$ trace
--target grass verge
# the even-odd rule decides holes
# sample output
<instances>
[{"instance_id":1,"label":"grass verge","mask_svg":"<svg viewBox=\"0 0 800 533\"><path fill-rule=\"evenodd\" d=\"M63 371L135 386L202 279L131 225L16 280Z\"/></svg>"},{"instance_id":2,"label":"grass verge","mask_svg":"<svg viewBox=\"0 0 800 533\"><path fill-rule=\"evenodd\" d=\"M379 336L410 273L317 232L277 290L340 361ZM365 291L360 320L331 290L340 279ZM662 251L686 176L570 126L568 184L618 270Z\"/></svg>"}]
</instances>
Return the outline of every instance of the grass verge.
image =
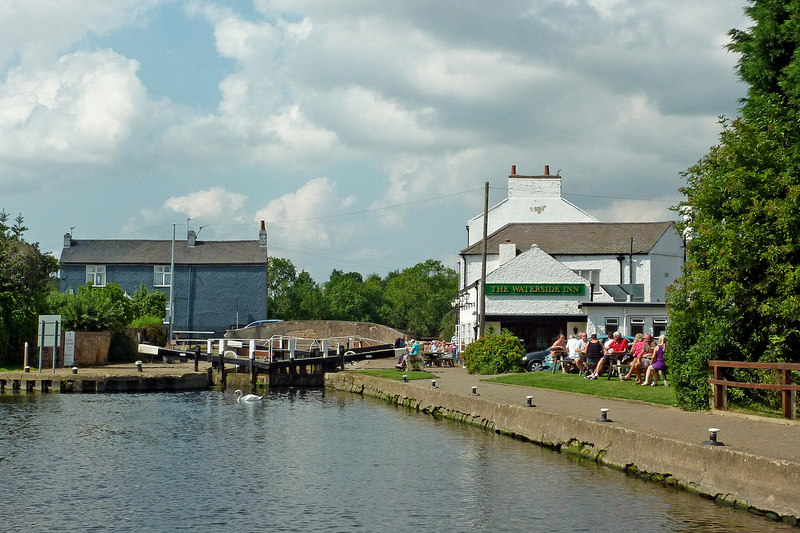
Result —
<instances>
[{"instance_id":1,"label":"grass verge","mask_svg":"<svg viewBox=\"0 0 800 533\"><path fill-rule=\"evenodd\" d=\"M370 369L366 370L359 370L357 373L365 374L377 377L402 381L403 379L403 375L407 375L409 380L428 379L435 378L435 375L425 371L406 371L394 369Z\"/></svg>"},{"instance_id":2,"label":"grass verge","mask_svg":"<svg viewBox=\"0 0 800 533\"><path fill-rule=\"evenodd\" d=\"M530 372L504 375L488 379L486 381L558 390L610 398L635 400L664 405L674 405L675 397L673 388L663 386L663 381L654 387L637 385L632 381L621 381L615 378L608 380L602 377L595 380L588 380L575 374L550 373L552 372Z\"/></svg>"}]
</instances>

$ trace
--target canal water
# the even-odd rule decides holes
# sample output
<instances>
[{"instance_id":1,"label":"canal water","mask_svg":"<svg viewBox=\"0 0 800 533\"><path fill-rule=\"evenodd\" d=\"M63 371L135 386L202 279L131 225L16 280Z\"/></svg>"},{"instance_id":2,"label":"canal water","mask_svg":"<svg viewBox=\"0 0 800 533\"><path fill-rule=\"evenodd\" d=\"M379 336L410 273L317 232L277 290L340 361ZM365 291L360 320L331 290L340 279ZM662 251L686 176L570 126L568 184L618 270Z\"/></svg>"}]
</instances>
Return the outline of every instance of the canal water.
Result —
<instances>
[{"instance_id":1,"label":"canal water","mask_svg":"<svg viewBox=\"0 0 800 533\"><path fill-rule=\"evenodd\" d=\"M796 529L741 511L715 505L710 501L525 443L351 394L313 390L272 392L257 404L236 404L233 394L214 391L184 393L0 395L0 527L7 531L214 531L363 532L632 531L792 531Z\"/></svg>"}]
</instances>

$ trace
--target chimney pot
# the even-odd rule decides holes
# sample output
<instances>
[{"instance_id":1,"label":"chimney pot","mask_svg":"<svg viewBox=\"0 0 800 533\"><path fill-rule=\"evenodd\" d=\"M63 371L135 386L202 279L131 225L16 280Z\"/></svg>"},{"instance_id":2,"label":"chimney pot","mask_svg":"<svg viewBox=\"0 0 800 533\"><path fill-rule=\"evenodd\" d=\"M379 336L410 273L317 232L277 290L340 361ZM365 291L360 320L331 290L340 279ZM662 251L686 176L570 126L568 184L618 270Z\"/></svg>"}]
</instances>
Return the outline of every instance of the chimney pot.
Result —
<instances>
[{"instance_id":1,"label":"chimney pot","mask_svg":"<svg viewBox=\"0 0 800 533\"><path fill-rule=\"evenodd\" d=\"M263 220L261 220L260 225L260 230L263 231L265 230L265 221Z\"/></svg>"},{"instance_id":2,"label":"chimney pot","mask_svg":"<svg viewBox=\"0 0 800 533\"><path fill-rule=\"evenodd\" d=\"M550 176L549 165L545 165L544 170L544 175L546 176Z\"/></svg>"},{"instance_id":3,"label":"chimney pot","mask_svg":"<svg viewBox=\"0 0 800 533\"><path fill-rule=\"evenodd\" d=\"M512 175L516 175L516 165L512 165L511 169L511 173Z\"/></svg>"}]
</instances>

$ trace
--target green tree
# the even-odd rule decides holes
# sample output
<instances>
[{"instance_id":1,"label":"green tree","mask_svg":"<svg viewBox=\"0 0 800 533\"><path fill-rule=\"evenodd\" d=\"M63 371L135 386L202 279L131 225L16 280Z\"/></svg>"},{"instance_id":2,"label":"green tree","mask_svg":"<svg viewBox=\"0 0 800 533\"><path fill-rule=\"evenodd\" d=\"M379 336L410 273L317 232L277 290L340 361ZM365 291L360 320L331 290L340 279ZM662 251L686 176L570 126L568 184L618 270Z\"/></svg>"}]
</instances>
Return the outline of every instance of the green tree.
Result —
<instances>
[{"instance_id":1,"label":"green tree","mask_svg":"<svg viewBox=\"0 0 800 533\"><path fill-rule=\"evenodd\" d=\"M163 319L165 315L168 301L168 297L166 293L158 290L148 291L143 282L134 293L131 298L130 304L131 320L141 319L147 317L155 317Z\"/></svg>"},{"instance_id":2,"label":"green tree","mask_svg":"<svg viewBox=\"0 0 800 533\"><path fill-rule=\"evenodd\" d=\"M125 327L133 317L131 301L117 283L109 283L104 287L94 287L90 284L80 285L74 294L52 294L50 298L51 309L62 316L64 330L85 331L92 331L115 330Z\"/></svg>"},{"instance_id":3,"label":"green tree","mask_svg":"<svg viewBox=\"0 0 800 533\"><path fill-rule=\"evenodd\" d=\"M800 1L755 1L745 11L756 23L746 31L732 30L730 50L741 54L737 73L750 86L738 119L723 122L719 143L684 174L686 199L678 208L684 219L680 227L687 237L687 259L682 277L668 290L670 316L668 362L680 407L707 408L710 394L708 360L715 359L750 361L798 361L794 348L800 340L800 190L800 123L797 119L800 96Z\"/></svg>"},{"instance_id":4,"label":"green tree","mask_svg":"<svg viewBox=\"0 0 800 533\"><path fill-rule=\"evenodd\" d=\"M17 216L13 225L9 226L9 215L4 211L0 211L0 364L12 364L22 360L24 341L36 346L37 315L45 312L47 295L51 289L52 275L59 269L59 261L52 256L41 252L38 243L29 244L22 238L26 229L21 215Z\"/></svg>"},{"instance_id":5,"label":"green tree","mask_svg":"<svg viewBox=\"0 0 800 533\"><path fill-rule=\"evenodd\" d=\"M412 331L418 336L439 336L445 333L442 328L448 323L447 316L453 313L452 302L457 293L457 274L453 269L443 266L440 261L430 259L402 271L389 276L384 293L384 303L382 314L389 325L404 330Z\"/></svg>"},{"instance_id":6,"label":"green tree","mask_svg":"<svg viewBox=\"0 0 800 533\"><path fill-rule=\"evenodd\" d=\"M362 275L356 272L345 273L339 270L333 269L329 279L324 288L324 298L331 319L337 320L360 321L368 321L369 302L365 291Z\"/></svg>"}]
</instances>

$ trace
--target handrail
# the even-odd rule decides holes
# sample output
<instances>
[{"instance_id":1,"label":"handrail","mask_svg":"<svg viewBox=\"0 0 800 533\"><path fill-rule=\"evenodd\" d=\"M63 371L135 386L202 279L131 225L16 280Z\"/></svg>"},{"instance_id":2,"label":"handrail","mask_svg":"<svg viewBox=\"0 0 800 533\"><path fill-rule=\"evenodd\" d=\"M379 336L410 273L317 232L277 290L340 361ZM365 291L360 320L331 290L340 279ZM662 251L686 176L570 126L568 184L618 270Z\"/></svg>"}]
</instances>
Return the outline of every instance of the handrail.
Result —
<instances>
[{"instance_id":1,"label":"handrail","mask_svg":"<svg viewBox=\"0 0 800 533\"><path fill-rule=\"evenodd\" d=\"M713 370L713 378L706 380L712 386L714 409L725 409L727 405L727 387L747 388L780 391L782 398L782 413L785 418L792 420L796 419L796 393L800 389L800 385L793 385L791 371L800 371L800 363L777 363L710 360L709 365ZM742 368L776 370L781 372L781 384L773 384L742 382L726 380L722 370L726 368Z\"/></svg>"}]
</instances>

